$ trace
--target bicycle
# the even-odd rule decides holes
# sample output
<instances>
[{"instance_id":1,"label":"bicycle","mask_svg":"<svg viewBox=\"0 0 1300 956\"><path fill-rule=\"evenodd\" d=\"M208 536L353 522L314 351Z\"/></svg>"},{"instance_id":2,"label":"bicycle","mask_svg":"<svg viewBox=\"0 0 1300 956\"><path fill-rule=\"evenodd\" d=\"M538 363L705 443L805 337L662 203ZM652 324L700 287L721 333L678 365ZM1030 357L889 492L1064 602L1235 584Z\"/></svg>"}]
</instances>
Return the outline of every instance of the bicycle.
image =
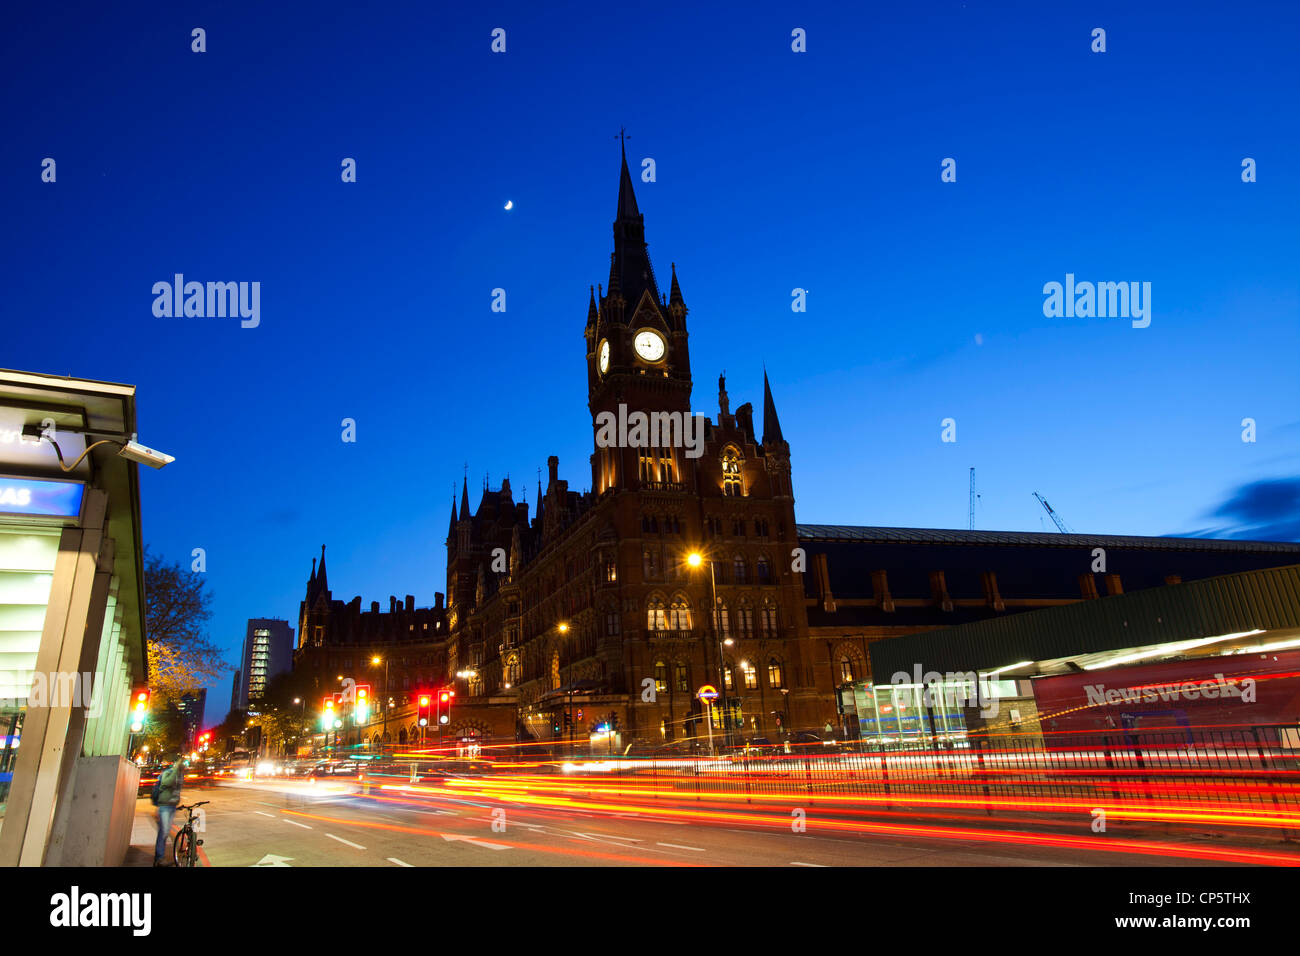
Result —
<instances>
[{"instance_id":1,"label":"bicycle","mask_svg":"<svg viewBox=\"0 0 1300 956\"><path fill-rule=\"evenodd\" d=\"M198 847L203 845L203 840L197 838L193 826L194 811L211 801L201 801L189 806L181 805L176 806L177 811L187 811L187 819L175 836L173 846L173 853L176 866L193 868L196 864L198 857Z\"/></svg>"}]
</instances>

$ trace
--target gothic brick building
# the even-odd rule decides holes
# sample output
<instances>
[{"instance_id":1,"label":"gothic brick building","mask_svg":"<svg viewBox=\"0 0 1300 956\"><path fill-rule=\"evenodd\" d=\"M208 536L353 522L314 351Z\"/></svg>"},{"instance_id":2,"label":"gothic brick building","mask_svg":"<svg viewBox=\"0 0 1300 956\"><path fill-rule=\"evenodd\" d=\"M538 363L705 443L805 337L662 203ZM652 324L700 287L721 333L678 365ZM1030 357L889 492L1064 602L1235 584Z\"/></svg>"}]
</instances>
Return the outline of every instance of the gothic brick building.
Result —
<instances>
[{"instance_id":1,"label":"gothic brick building","mask_svg":"<svg viewBox=\"0 0 1300 956\"><path fill-rule=\"evenodd\" d=\"M539 483L535 511L515 500L509 480L483 493L471 511L467 481L452 508L447 535L446 607L439 592L431 609L390 598L389 610L332 600L322 554L300 609L298 667L313 668L327 692L343 673L382 686L373 657L382 658L388 671L390 739L399 744L413 738L415 690L455 684L457 696L450 735L545 741L570 734L584 744L590 731L611 721L619 732L607 746L655 746L708 732L696 691L704 684L720 685L732 725L745 739L796 730L853 732L839 693L868 677L868 644L875 640L1099 595L1090 566L1098 541L1113 550L1113 572L1103 576L1107 594L1129 588L1295 561L1300 545L1153 539L795 525L791 457L765 373L761 428L748 402L731 411L724 379L719 379L717 416L702 421L698 444L690 441L692 374L685 301L673 266L669 293L661 293L647 250L644 225L623 156L608 286L590 291L585 330L588 393L593 425L590 491L571 491L552 456L546 488ZM626 422L636 413L679 426L671 441L619 427L616 441L601 422ZM381 739L373 724L365 738Z\"/></svg>"}]
</instances>

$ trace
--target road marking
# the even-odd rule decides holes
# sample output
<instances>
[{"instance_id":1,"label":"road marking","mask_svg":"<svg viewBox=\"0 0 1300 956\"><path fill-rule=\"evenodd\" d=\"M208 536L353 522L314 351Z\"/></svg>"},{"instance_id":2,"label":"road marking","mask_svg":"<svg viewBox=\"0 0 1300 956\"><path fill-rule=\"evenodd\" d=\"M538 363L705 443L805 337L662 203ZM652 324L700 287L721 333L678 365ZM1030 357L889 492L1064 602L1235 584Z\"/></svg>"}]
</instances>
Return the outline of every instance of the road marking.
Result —
<instances>
[{"instance_id":1,"label":"road marking","mask_svg":"<svg viewBox=\"0 0 1300 956\"><path fill-rule=\"evenodd\" d=\"M283 857L272 854L266 854L264 857L252 866L257 867L289 867L288 861L294 858Z\"/></svg>"},{"instance_id":2,"label":"road marking","mask_svg":"<svg viewBox=\"0 0 1300 956\"><path fill-rule=\"evenodd\" d=\"M353 842L326 832L326 836L344 844L360 850L365 850L365 847Z\"/></svg>"},{"instance_id":3,"label":"road marking","mask_svg":"<svg viewBox=\"0 0 1300 956\"><path fill-rule=\"evenodd\" d=\"M303 828L308 829L312 829L312 827L307 825L302 824L292 820L285 819L284 822Z\"/></svg>"},{"instance_id":4,"label":"road marking","mask_svg":"<svg viewBox=\"0 0 1300 956\"><path fill-rule=\"evenodd\" d=\"M254 813L275 819L275 815L268 813L264 811L254 811Z\"/></svg>"},{"instance_id":5,"label":"road marking","mask_svg":"<svg viewBox=\"0 0 1300 956\"><path fill-rule=\"evenodd\" d=\"M701 852L706 852L706 848L700 848L657 841L657 845L663 847Z\"/></svg>"},{"instance_id":6,"label":"road marking","mask_svg":"<svg viewBox=\"0 0 1300 956\"><path fill-rule=\"evenodd\" d=\"M508 845L489 842L457 834L442 834L443 838L448 841L467 842L479 846L496 850L502 850L511 849Z\"/></svg>"},{"instance_id":7,"label":"road marking","mask_svg":"<svg viewBox=\"0 0 1300 956\"><path fill-rule=\"evenodd\" d=\"M387 861L401 867L413 868L413 865L400 860L396 858L390 857Z\"/></svg>"},{"instance_id":8,"label":"road marking","mask_svg":"<svg viewBox=\"0 0 1300 956\"><path fill-rule=\"evenodd\" d=\"M810 867L814 867L825 868L825 865L812 863L794 861L789 865L795 866Z\"/></svg>"}]
</instances>

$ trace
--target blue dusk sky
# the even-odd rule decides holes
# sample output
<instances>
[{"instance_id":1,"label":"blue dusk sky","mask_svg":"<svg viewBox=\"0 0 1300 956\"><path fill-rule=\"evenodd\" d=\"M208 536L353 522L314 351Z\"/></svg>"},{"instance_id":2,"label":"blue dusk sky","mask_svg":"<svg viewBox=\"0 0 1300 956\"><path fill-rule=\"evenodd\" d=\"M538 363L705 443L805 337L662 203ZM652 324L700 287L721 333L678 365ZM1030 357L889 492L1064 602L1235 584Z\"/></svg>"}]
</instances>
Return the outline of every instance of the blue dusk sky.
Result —
<instances>
[{"instance_id":1,"label":"blue dusk sky","mask_svg":"<svg viewBox=\"0 0 1300 956\"><path fill-rule=\"evenodd\" d=\"M664 289L674 261L689 310L696 411L716 415L716 377L725 368L732 405L760 401L765 363L791 449L800 522L966 528L968 468L977 468L977 529L1053 530L1031 492L1040 491L1077 532L1300 539L1300 5L1247 3L564 4L255 4L23 5L10 11L0 44L5 367L136 384L141 440L177 457L164 471L141 470L144 533L152 549L181 562L203 547L215 606L211 636L236 660L247 617L296 617L313 556L327 542L331 586L339 599L414 595L422 607L443 587L447 514L467 461L472 497L507 476L535 502L537 471L552 453L574 489L591 484L584 339L588 286L607 280L623 126L652 259ZM179 273L189 280L260 282L260 319L155 317L153 286ZM1043 287L1074 281L1150 283L1150 326L1121 317L1045 317ZM209 724L226 714L229 677L210 688ZM807 289L807 312L791 312L793 289ZM506 289L507 312L492 312L492 289ZM341 181L343 158L356 159L356 183ZM206 52L191 51L193 28L206 30ZM343 419L356 420L356 443L342 442ZM956 160L956 182L941 181L943 159ZM941 441L943 419L956 420L956 442ZM506 52L491 51L493 29L505 29ZM806 53L791 50L794 29L806 30ZM1106 52L1092 52L1094 28L1106 30ZM1242 182L1243 159L1254 159L1257 182ZM655 182L637 176L646 157L655 161ZM55 182L41 181L44 158L55 159Z\"/></svg>"}]
</instances>

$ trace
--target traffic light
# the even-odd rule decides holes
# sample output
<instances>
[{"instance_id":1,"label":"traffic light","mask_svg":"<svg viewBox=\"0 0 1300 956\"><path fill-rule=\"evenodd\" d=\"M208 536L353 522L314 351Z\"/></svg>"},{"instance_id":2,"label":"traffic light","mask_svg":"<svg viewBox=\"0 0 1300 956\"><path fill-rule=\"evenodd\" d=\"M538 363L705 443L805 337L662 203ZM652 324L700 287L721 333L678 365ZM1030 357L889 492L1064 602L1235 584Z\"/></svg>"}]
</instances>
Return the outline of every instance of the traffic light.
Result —
<instances>
[{"instance_id":1,"label":"traffic light","mask_svg":"<svg viewBox=\"0 0 1300 956\"><path fill-rule=\"evenodd\" d=\"M150 693L147 687L139 687L133 693L133 702L130 729L132 733L138 733L142 731L148 708Z\"/></svg>"},{"instance_id":2,"label":"traffic light","mask_svg":"<svg viewBox=\"0 0 1300 956\"><path fill-rule=\"evenodd\" d=\"M354 712L355 720L358 725L368 722L369 706L369 685L357 685L355 688L355 699Z\"/></svg>"},{"instance_id":3,"label":"traffic light","mask_svg":"<svg viewBox=\"0 0 1300 956\"><path fill-rule=\"evenodd\" d=\"M334 708L334 701L332 697L326 697L323 702L323 707L321 721L322 730L327 732L334 728L335 715Z\"/></svg>"},{"instance_id":4,"label":"traffic light","mask_svg":"<svg viewBox=\"0 0 1300 956\"><path fill-rule=\"evenodd\" d=\"M421 693L418 697L418 726L423 727L428 726L430 719L431 696L426 693Z\"/></svg>"},{"instance_id":5,"label":"traffic light","mask_svg":"<svg viewBox=\"0 0 1300 956\"><path fill-rule=\"evenodd\" d=\"M572 717L571 712L565 711L564 716L564 727L567 729L572 726Z\"/></svg>"}]
</instances>

